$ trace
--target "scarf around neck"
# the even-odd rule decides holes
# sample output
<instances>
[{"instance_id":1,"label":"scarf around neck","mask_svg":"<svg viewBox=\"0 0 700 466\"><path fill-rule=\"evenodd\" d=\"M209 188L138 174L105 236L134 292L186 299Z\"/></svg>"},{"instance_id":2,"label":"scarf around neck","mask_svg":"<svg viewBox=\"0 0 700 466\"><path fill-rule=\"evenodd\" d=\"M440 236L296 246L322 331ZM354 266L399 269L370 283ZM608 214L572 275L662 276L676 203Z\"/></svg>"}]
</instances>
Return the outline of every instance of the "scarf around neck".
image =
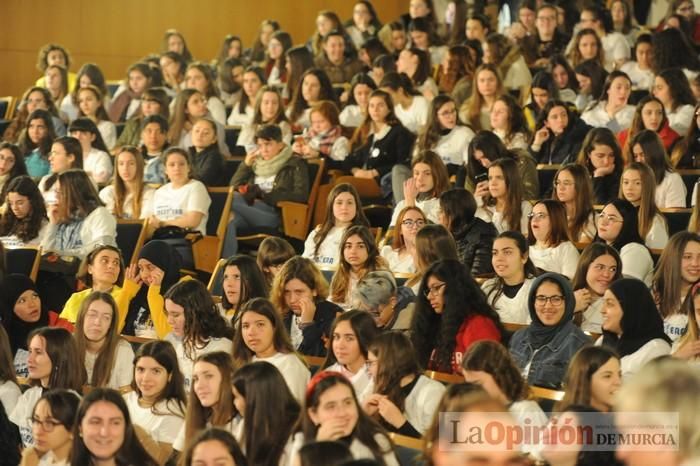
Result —
<instances>
[{"instance_id":1,"label":"scarf around neck","mask_svg":"<svg viewBox=\"0 0 700 466\"><path fill-rule=\"evenodd\" d=\"M293 154L291 147L286 145L279 153L269 160L265 160L260 157L257 158L253 164L252 169L256 176L265 177L276 176L282 167L289 161Z\"/></svg>"}]
</instances>

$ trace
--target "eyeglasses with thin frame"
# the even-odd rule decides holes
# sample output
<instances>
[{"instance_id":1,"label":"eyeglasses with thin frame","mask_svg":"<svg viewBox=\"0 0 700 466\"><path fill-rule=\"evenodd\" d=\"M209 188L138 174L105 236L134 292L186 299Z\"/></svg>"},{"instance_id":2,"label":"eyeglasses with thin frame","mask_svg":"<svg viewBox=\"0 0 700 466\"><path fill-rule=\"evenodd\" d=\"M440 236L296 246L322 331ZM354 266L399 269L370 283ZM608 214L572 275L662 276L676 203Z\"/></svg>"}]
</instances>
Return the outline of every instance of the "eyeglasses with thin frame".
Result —
<instances>
[{"instance_id":1,"label":"eyeglasses with thin frame","mask_svg":"<svg viewBox=\"0 0 700 466\"><path fill-rule=\"evenodd\" d=\"M602 223L621 223L624 221L615 215L601 213L598 218L598 221Z\"/></svg>"},{"instance_id":2,"label":"eyeglasses with thin frame","mask_svg":"<svg viewBox=\"0 0 700 466\"><path fill-rule=\"evenodd\" d=\"M544 212L540 212L536 213L532 212L527 215L527 216L531 221L534 220L540 220L544 219L548 217L548 214Z\"/></svg>"},{"instance_id":3,"label":"eyeglasses with thin frame","mask_svg":"<svg viewBox=\"0 0 700 466\"><path fill-rule=\"evenodd\" d=\"M434 296L438 295L441 289L445 286L446 286L446 283L441 283L426 288L423 293L426 298L429 298L431 295Z\"/></svg>"},{"instance_id":4,"label":"eyeglasses with thin frame","mask_svg":"<svg viewBox=\"0 0 700 466\"><path fill-rule=\"evenodd\" d=\"M543 306L547 304L547 302L551 303L553 306L557 306L561 305L564 301L564 296L560 295L545 296L543 295L535 295L535 303L539 305Z\"/></svg>"},{"instance_id":5,"label":"eyeglasses with thin frame","mask_svg":"<svg viewBox=\"0 0 700 466\"><path fill-rule=\"evenodd\" d=\"M365 365L368 370L377 365L378 364L378 360L366 360Z\"/></svg>"},{"instance_id":6,"label":"eyeglasses with thin frame","mask_svg":"<svg viewBox=\"0 0 700 466\"><path fill-rule=\"evenodd\" d=\"M31 425L34 426L40 425L44 432L52 432L57 426L64 425L60 422L48 419L43 421L37 418L33 417L29 417L28 420Z\"/></svg>"},{"instance_id":7,"label":"eyeglasses with thin frame","mask_svg":"<svg viewBox=\"0 0 700 466\"><path fill-rule=\"evenodd\" d=\"M421 219L415 219L417 220L409 219L404 219L401 223L402 225L407 227L409 228L415 226L419 228L423 227L426 223L425 220Z\"/></svg>"}]
</instances>

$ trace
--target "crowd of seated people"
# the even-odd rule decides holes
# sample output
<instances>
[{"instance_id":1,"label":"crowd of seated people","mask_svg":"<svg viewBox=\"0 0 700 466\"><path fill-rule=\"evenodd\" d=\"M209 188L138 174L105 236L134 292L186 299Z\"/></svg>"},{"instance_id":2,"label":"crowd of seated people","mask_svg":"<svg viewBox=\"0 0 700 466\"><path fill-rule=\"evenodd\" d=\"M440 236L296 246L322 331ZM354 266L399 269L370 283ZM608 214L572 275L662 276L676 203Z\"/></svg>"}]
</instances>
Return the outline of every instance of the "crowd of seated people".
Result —
<instances>
[{"instance_id":1,"label":"crowd of seated people","mask_svg":"<svg viewBox=\"0 0 700 466\"><path fill-rule=\"evenodd\" d=\"M671 0L662 24L650 24L629 0L595 2L576 8L572 2L523 0L509 15L494 2L451 1L441 19L432 0L411 0L399 18L379 18L371 1L358 0L345 23L334 11L319 11L310 37L293 37L283 29L289 18L265 19L249 49L238 35L226 35L215 59L193 57L182 32L166 30L161 50L129 66L118 87L110 87L98 63L83 63L74 74L69 50L53 42L39 50L40 78L20 96L13 120L0 124L0 438L8 464L34 465L406 465L407 449L426 465L547 463L554 466L642 464L636 450L563 452L528 442L487 452L451 448L439 414L449 412L474 425L494 420L506 426L548 426L551 409L582 424L591 412L616 421L630 411L679 411L680 448L672 452L645 452L658 464L695 464L700 458L697 415L700 378L700 19L691 0ZM142 222L141 242L125 245L120 226ZM26 268L17 251L34 252L36 260ZM207 251L217 265L202 262L202 243Z\"/></svg>"}]
</instances>

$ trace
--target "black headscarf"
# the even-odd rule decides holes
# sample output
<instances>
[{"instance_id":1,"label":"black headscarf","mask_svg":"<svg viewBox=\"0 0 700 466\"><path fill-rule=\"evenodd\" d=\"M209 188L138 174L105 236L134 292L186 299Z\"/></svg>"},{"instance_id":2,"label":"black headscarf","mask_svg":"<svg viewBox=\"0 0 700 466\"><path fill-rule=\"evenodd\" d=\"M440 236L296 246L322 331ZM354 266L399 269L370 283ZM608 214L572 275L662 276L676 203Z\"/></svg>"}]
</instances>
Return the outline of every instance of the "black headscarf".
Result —
<instances>
[{"instance_id":1,"label":"black headscarf","mask_svg":"<svg viewBox=\"0 0 700 466\"><path fill-rule=\"evenodd\" d=\"M20 349L27 350L27 339L29 334L37 328L48 326L49 318L48 312L42 304L40 317L38 321L32 323L21 320L14 312L14 308L19 297L27 290L32 290L38 293L38 289L33 281L25 275L19 274L10 274L4 278L0 286L0 316L2 319L2 323L9 337L11 348L13 355Z\"/></svg>"},{"instance_id":2,"label":"black headscarf","mask_svg":"<svg viewBox=\"0 0 700 466\"><path fill-rule=\"evenodd\" d=\"M171 245L161 240L152 240L145 244L139 254L139 259L146 259L157 267L164 271L164 276L161 285L160 291L161 295L165 294L171 286L178 282L180 275L181 261L179 255ZM123 334L133 335L135 321L141 308L148 309L147 295L148 293L148 286L143 285L130 303Z\"/></svg>"},{"instance_id":3,"label":"black headscarf","mask_svg":"<svg viewBox=\"0 0 700 466\"><path fill-rule=\"evenodd\" d=\"M625 246L630 243L636 243L645 244L638 231L638 211L636 207L628 201L624 199L616 199L607 204L614 206L621 214L623 221L622 229L617 237L611 245L619 252ZM596 241L603 241L597 234Z\"/></svg>"},{"instance_id":4,"label":"black headscarf","mask_svg":"<svg viewBox=\"0 0 700 466\"><path fill-rule=\"evenodd\" d=\"M623 334L619 337L610 331L603 331L603 344L615 349L621 357L634 353L651 340L659 338L664 340L670 344L670 340L664 332L664 323L648 287L640 280L633 278L623 278L612 283L609 288L620 303L623 313L620 325Z\"/></svg>"},{"instance_id":5,"label":"black headscarf","mask_svg":"<svg viewBox=\"0 0 700 466\"><path fill-rule=\"evenodd\" d=\"M575 298L569 281L565 276L552 272L538 276L533 283L528 298L528 308L532 321L527 329L529 340L536 349L548 343L573 319L575 304ZM550 326L543 324L536 312L535 307L535 300L539 286L545 281L552 281L558 284L564 297L564 303L565 307L563 316L557 324Z\"/></svg>"}]
</instances>

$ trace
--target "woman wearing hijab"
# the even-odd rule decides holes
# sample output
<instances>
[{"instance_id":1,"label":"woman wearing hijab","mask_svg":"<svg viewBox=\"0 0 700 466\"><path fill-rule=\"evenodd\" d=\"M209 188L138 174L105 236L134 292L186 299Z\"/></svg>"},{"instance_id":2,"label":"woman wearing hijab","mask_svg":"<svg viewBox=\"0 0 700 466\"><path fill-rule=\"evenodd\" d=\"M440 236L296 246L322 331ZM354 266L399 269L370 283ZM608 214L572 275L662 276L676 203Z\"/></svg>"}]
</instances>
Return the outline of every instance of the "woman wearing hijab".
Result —
<instances>
[{"instance_id":1,"label":"woman wearing hijab","mask_svg":"<svg viewBox=\"0 0 700 466\"><path fill-rule=\"evenodd\" d=\"M603 336L596 344L602 344L615 350L621 358L621 368L623 379L635 373L648 362L658 357L670 354L671 350L670 340L664 331L664 322L657 308L651 293L645 283L637 279L631 278L624 278L612 283L603 296L602 322Z\"/></svg>"},{"instance_id":2,"label":"woman wearing hijab","mask_svg":"<svg viewBox=\"0 0 700 466\"><path fill-rule=\"evenodd\" d=\"M554 273L545 273L534 280L528 299L528 307L532 322L529 326L516 332L511 339L509 348L514 360L522 372L529 385L556 388L560 387L570 360L579 349L591 341L573 322L575 299L569 280L565 276Z\"/></svg>"},{"instance_id":3,"label":"woman wearing hijab","mask_svg":"<svg viewBox=\"0 0 700 466\"><path fill-rule=\"evenodd\" d=\"M126 272L123 291L131 297L127 314L120 317L123 325L122 334L153 338L163 338L171 330L167 322L164 310L164 295L172 285L179 281L181 263L179 255L173 247L165 241L157 240L151 240L141 249L137 263L129 266Z\"/></svg>"},{"instance_id":4,"label":"woman wearing hijab","mask_svg":"<svg viewBox=\"0 0 700 466\"><path fill-rule=\"evenodd\" d=\"M29 277L19 274L11 274L6 276L0 285L0 316L4 327L9 337L10 346L14 360L15 371L18 377L27 377L28 373L27 363L28 355L27 341L30 333L37 328L49 326L56 326L59 320L57 313L46 310L42 303L36 285Z\"/></svg>"}]
</instances>

